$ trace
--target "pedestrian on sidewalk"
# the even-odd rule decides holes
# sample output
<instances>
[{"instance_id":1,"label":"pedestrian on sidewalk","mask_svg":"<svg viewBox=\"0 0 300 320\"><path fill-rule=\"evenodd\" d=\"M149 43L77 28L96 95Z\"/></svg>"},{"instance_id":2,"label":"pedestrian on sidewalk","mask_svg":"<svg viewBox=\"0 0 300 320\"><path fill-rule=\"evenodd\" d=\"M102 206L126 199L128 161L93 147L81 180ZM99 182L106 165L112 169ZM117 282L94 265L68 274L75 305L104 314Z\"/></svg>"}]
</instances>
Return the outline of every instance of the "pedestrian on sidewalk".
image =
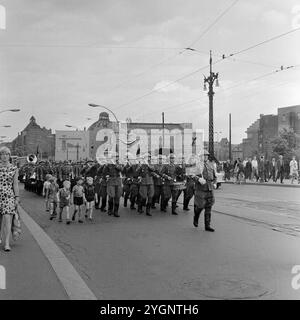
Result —
<instances>
[{"instance_id":1,"label":"pedestrian on sidewalk","mask_svg":"<svg viewBox=\"0 0 300 320\"><path fill-rule=\"evenodd\" d=\"M270 174L269 178L272 178L273 182L276 182L277 170L276 162L275 158L272 158L272 161L270 165Z\"/></svg>"},{"instance_id":2,"label":"pedestrian on sidewalk","mask_svg":"<svg viewBox=\"0 0 300 320\"><path fill-rule=\"evenodd\" d=\"M12 222L12 217L16 214L16 210L19 204L18 174L18 168L10 163L11 153L9 148L5 147L1 147L0 150L0 203L1 229L0 241L4 240L4 249L7 253L11 250L10 245L10 238Z\"/></svg>"},{"instance_id":3,"label":"pedestrian on sidewalk","mask_svg":"<svg viewBox=\"0 0 300 320\"><path fill-rule=\"evenodd\" d=\"M297 182L298 178L298 164L296 160L295 156L293 156L291 161L290 162L290 171L291 183L292 185L295 179L296 179Z\"/></svg>"},{"instance_id":4,"label":"pedestrian on sidewalk","mask_svg":"<svg viewBox=\"0 0 300 320\"><path fill-rule=\"evenodd\" d=\"M254 156L252 162L251 160L252 172L252 181L255 177L256 181L257 183L259 179L258 172L258 162L256 158L256 156Z\"/></svg>"},{"instance_id":5,"label":"pedestrian on sidewalk","mask_svg":"<svg viewBox=\"0 0 300 320\"><path fill-rule=\"evenodd\" d=\"M63 183L63 188L60 189L58 194L60 210L59 215L59 222L62 222L62 216L63 210L65 207L66 211L66 224L70 225L70 211L71 197L70 186L71 188L71 183L69 180L65 180Z\"/></svg>"},{"instance_id":6,"label":"pedestrian on sidewalk","mask_svg":"<svg viewBox=\"0 0 300 320\"><path fill-rule=\"evenodd\" d=\"M277 173L276 182L279 177L280 179L280 183L283 184L284 174L285 166L284 162L283 157L282 155L279 155L279 159L277 161Z\"/></svg>"}]
</instances>

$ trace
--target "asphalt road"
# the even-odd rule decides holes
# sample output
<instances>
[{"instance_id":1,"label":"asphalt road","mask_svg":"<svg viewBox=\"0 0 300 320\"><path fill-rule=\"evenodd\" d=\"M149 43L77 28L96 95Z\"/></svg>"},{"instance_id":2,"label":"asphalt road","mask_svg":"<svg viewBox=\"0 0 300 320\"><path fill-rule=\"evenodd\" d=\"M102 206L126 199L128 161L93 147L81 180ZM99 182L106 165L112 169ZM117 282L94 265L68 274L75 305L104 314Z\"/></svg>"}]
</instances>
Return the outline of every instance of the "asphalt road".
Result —
<instances>
[{"instance_id":1,"label":"asphalt road","mask_svg":"<svg viewBox=\"0 0 300 320\"><path fill-rule=\"evenodd\" d=\"M216 198L212 219L212 226L216 229L215 233L204 232L202 215L199 229L192 226L193 211L186 212L179 208L177 217L153 209L151 218L121 206L120 218L115 218L96 210L94 221L82 224L74 223L70 225L49 220L49 216L44 210L43 198L25 191L21 191L23 207L55 242L62 250L98 299L250 299L254 298L265 299L300 299L300 290L294 290L291 285L292 277L291 270L294 265L300 265L300 188L292 188L245 185L222 185L222 189L215 192Z\"/></svg>"}]
</instances>

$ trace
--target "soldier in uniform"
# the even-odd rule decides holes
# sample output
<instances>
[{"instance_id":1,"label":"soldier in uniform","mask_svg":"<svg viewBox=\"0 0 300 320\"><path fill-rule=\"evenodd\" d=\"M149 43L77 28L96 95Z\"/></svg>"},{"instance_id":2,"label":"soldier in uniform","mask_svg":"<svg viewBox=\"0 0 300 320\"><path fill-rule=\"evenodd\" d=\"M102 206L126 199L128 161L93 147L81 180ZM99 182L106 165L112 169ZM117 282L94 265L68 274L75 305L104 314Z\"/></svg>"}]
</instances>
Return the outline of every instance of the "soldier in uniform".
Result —
<instances>
[{"instance_id":1,"label":"soldier in uniform","mask_svg":"<svg viewBox=\"0 0 300 320\"><path fill-rule=\"evenodd\" d=\"M162 202L162 197L163 191L162 193L163 184L163 180L160 174L162 167L162 162L155 164L154 165L153 179L154 185L154 195L152 200L152 204L151 208L154 209L156 208L155 204L159 204L160 202L161 208L162 211L162 206L163 200Z\"/></svg>"},{"instance_id":2,"label":"soldier in uniform","mask_svg":"<svg viewBox=\"0 0 300 320\"><path fill-rule=\"evenodd\" d=\"M44 172L46 171L44 165L44 161L40 161L36 166L36 192L39 196L40 195L42 194L44 179L45 175Z\"/></svg>"},{"instance_id":3,"label":"soldier in uniform","mask_svg":"<svg viewBox=\"0 0 300 320\"><path fill-rule=\"evenodd\" d=\"M126 160L126 163L124 167L122 173L124 177L123 184L123 191L124 203L124 207L127 207L127 203L130 196L130 187L132 182L130 174L130 166L129 161Z\"/></svg>"},{"instance_id":4,"label":"soldier in uniform","mask_svg":"<svg viewBox=\"0 0 300 320\"><path fill-rule=\"evenodd\" d=\"M139 167L139 164L136 163L136 160L130 160L131 165L127 172L127 174L130 178L131 179L130 190L130 208L131 210L135 210L135 204L139 205L140 198L139 193L139 189L140 185L139 184L138 173L137 171Z\"/></svg>"},{"instance_id":5,"label":"soldier in uniform","mask_svg":"<svg viewBox=\"0 0 300 320\"><path fill-rule=\"evenodd\" d=\"M177 191L174 187L174 182L176 182L176 166L174 162L175 157L172 153L169 157L170 164L165 164L162 166L161 175L162 176L164 180L163 189L163 198L162 211L166 212L166 208L169 200L171 197L172 201L172 212L173 216L178 214L176 211Z\"/></svg>"},{"instance_id":6,"label":"soldier in uniform","mask_svg":"<svg viewBox=\"0 0 300 320\"><path fill-rule=\"evenodd\" d=\"M105 166L103 170L103 174L107 179L107 193L109 198L108 203L108 214L111 215L113 214L115 217L119 217L118 211L119 209L119 204L120 198L122 194L122 184L121 177L120 175L122 170L122 166L121 165L117 163L115 164L113 160L111 158L111 163L109 163Z\"/></svg>"},{"instance_id":7,"label":"soldier in uniform","mask_svg":"<svg viewBox=\"0 0 300 320\"><path fill-rule=\"evenodd\" d=\"M137 172L139 179L140 184L139 189L140 200L139 203L138 207L138 211L140 214L143 213L143 207L145 204L146 208L146 215L151 216L150 210L152 203L152 199L154 195L154 190L153 177L152 173L154 172L154 167L150 164L148 163L147 159L148 155L145 155L142 160L142 164L138 167Z\"/></svg>"},{"instance_id":8,"label":"soldier in uniform","mask_svg":"<svg viewBox=\"0 0 300 320\"><path fill-rule=\"evenodd\" d=\"M98 209L100 207L101 212L106 212L107 192L107 179L105 175L104 174L104 169L106 164L106 160L102 160L101 162L100 160L100 164L97 171L96 185L95 188L98 195L98 201L97 205ZM101 207L100 204L100 198L101 200Z\"/></svg>"},{"instance_id":9,"label":"soldier in uniform","mask_svg":"<svg viewBox=\"0 0 300 320\"><path fill-rule=\"evenodd\" d=\"M201 165L201 173L194 177L195 183L194 209L194 218L193 223L195 227L198 227L198 223L199 217L203 209L205 210L204 215L205 226L205 230L212 232L215 230L210 226L211 220L211 210L213 205L215 201L213 190L213 185L216 181L216 176L214 167L214 163L212 158L207 151L204 151L204 159L203 168Z\"/></svg>"}]
</instances>

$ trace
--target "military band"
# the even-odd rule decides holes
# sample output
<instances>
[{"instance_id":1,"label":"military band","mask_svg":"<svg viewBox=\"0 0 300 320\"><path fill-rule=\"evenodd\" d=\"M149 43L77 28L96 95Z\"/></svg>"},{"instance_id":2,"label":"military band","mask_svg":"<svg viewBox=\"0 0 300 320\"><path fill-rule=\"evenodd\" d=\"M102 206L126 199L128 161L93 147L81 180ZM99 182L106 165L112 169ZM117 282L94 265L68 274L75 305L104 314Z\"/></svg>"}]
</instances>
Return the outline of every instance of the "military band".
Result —
<instances>
[{"instance_id":1,"label":"military band","mask_svg":"<svg viewBox=\"0 0 300 320\"><path fill-rule=\"evenodd\" d=\"M104 159L100 161L56 162L44 161L30 162L21 167L19 179L24 183L26 190L35 192L40 195L45 194L44 190L45 182L50 176L55 178L59 188L63 188L65 180L71 183L71 192L80 178L84 181L92 177L95 195L95 208L107 213L112 216L119 217L120 197L124 199L123 206L127 207L130 201L130 210L136 210L141 214L145 212L147 216L152 216L151 210L156 209L167 213L169 202L171 202L170 210L172 215L179 215L176 210L179 197L183 194L183 210L188 211L190 202L194 195L194 217L193 224L197 228L200 214L204 208L205 231L215 231L210 227L211 217L211 209L214 203L213 187L216 179L213 162L207 159L208 153L198 155L204 158L200 171L196 174L187 174L187 168L196 164L186 164L184 159L179 163L175 163L175 157L172 153L168 158L167 163L163 162L161 157L151 157L147 154L134 160L125 160L123 164L113 159Z\"/></svg>"}]
</instances>

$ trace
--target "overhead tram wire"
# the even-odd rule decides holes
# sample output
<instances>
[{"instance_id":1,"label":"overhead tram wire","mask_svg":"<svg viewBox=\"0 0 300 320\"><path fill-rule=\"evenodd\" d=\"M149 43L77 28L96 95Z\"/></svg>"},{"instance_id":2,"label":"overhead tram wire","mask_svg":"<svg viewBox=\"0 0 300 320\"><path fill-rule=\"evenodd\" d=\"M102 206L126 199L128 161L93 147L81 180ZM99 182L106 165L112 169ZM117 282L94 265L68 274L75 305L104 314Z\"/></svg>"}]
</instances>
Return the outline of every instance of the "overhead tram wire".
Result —
<instances>
[{"instance_id":1,"label":"overhead tram wire","mask_svg":"<svg viewBox=\"0 0 300 320\"><path fill-rule=\"evenodd\" d=\"M234 56L255 48L264 44L278 39L294 32L300 30L300 26L299 28L293 29L289 31L273 37L269 39L263 41L239 51L228 56L222 55L222 58L219 59L213 63L213 65L217 64L225 60ZM132 103L140 100L145 97L150 95L153 93L165 88L169 86L193 75L203 70L209 66L210 65L206 65L206 66L199 68L192 72L178 79L173 81L166 85L157 89L154 89L147 93L128 102L120 105L116 108L119 109Z\"/></svg>"},{"instance_id":2,"label":"overhead tram wire","mask_svg":"<svg viewBox=\"0 0 300 320\"><path fill-rule=\"evenodd\" d=\"M238 0L236 0L220 14L200 35L197 39L196 39L187 47L193 47L193 45L199 41L216 23L234 6L240 1Z\"/></svg>"},{"instance_id":3,"label":"overhead tram wire","mask_svg":"<svg viewBox=\"0 0 300 320\"><path fill-rule=\"evenodd\" d=\"M269 68L276 68L277 66L272 65L259 62L255 61L251 61L238 58L228 56L227 58L231 61L234 62L241 62L255 65L262 66ZM202 55L202 54L201 50L200 53L198 49L193 48L193 49L190 50L197 54L200 54ZM219 54L213 54L211 55L221 58L219 57L223 57L223 55Z\"/></svg>"},{"instance_id":4,"label":"overhead tram wire","mask_svg":"<svg viewBox=\"0 0 300 320\"><path fill-rule=\"evenodd\" d=\"M155 68L168 62L174 59L185 52L192 49L190 47L192 46L200 40L217 22L240 0L236 0L219 15L216 18L208 27L204 29L200 36L190 43L190 45L184 48L179 52L169 57L162 60L156 64L155 64L151 66L145 70L137 74L130 77L123 81L119 84L112 88L112 89L109 93L109 94L113 92L116 89L123 86L125 84L127 84L130 79L133 79L141 76ZM200 53L204 54L208 54L209 53L203 51L197 50Z\"/></svg>"},{"instance_id":5,"label":"overhead tram wire","mask_svg":"<svg viewBox=\"0 0 300 320\"><path fill-rule=\"evenodd\" d=\"M286 32L273 37L263 41L251 46L239 51L233 53L228 56L223 55L223 59L232 58L232 57L248 51L253 49L257 47L270 42L278 39L287 35L295 32L300 30L300 27L298 27Z\"/></svg>"},{"instance_id":6,"label":"overhead tram wire","mask_svg":"<svg viewBox=\"0 0 300 320\"><path fill-rule=\"evenodd\" d=\"M266 77L268 77L282 71L288 70L292 68L296 68L300 67L300 64L296 64L298 65L287 66L289 67L283 67L281 68L268 73L264 73L264 74L254 78L240 82L234 85L223 89L222 87L219 92L219 93L223 93L227 91L248 83L254 81L262 79ZM174 109L193 102L198 102L205 101L203 100L207 98L205 97L201 97L203 98L198 98L186 101L185 102L170 106L166 108L163 109L165 110ZM147 115L150 115L156 113L157 111L149 113L145 114Z\"/></svg>"}]
</instances>

